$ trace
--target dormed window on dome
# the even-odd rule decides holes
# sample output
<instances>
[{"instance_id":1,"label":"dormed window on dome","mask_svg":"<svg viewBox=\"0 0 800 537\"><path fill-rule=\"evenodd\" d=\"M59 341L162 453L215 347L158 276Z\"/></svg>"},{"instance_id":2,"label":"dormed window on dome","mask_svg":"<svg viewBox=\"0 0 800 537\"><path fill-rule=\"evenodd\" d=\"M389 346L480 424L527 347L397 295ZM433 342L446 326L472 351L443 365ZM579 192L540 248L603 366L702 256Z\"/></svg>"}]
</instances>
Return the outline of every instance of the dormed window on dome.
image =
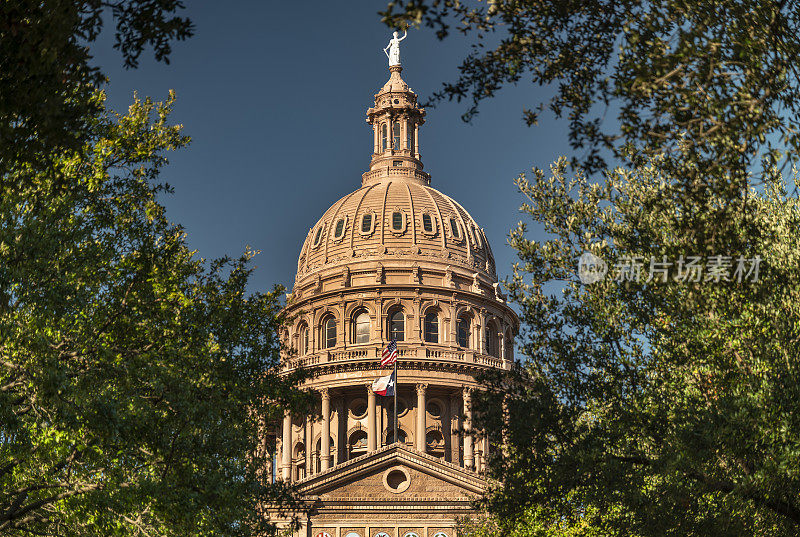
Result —
<instances>
[{"instance_id":1,"label":"dormed window on dome","mask_svg":"<svg viewBox=\"0 0 800 537\"><path fill-rule=\"evenodd\" d=\"M360 229L360 233L363 235L370 235L374 232L375 224L375 216L373 212L369 212L361 216Z\"/></svg>"},{"instance_id":2,"label":"dormed window on dome","mask_svg":"<svg viewBox=\"0 0 800 537\"><path fill-rule=\"evenodd\" d=\"M425 233L431 235L435 234L436 230L436 221L433 216L429 213L423 213L422 217L423 231Z\"/></svg>"},{"instance_id":3,"label":"dormed window on dome","mask_svg":"<svg viewBox=\"0 0 800 537\"><path fill-rule=\"evenodd\" d=\"M462 240L462 231L460 225L454 217L451 217L449 221L450 221L450 228L453 238L458 241Z\"/></svg>"},{"instance_id":4,"label":"dormed window on dome","mask_svg":"<svg viewBox=\"0 0 800 537\"><path fill-rule=\"evenodd\" d=\"M405 219L405 215L400 209L395 209L391 215L391 231L394 233L404 233L406 225Z\"/></svg>"},{"instance_id":5,"label":"dormed window on dome","mask_svg":"<svg viewBox=\"0 0 800 537\"><path fill-rule=\"evenodd\" d=\"M474 226L472 226L471 229L473 236L473 238L477 248L482 248L483 243L481 237L481 230Z\"/></svg>"},{"instance_id":6,"label":"dormed window on dome","mask_svg":"<svg viewBox=\"0 0 800 537\"><path fill-rule=\"evenodd\" d=\"M334 233L333 240L339 240L343 238L345 233L347 222L347 217L340 217L336 222L334 229Z\"/></svg>"},{"instance_id":7,"label":"dormed window on dome","mask_svg":"<svg viewBox=\"0 0 800 537\"><path fill-rule=\"evenodd\" d=\"M321 241L324 226L320 225L315 232L314 235L312 243L312 248L314 248L318 247Z\"/></svg>"}]
</instances>

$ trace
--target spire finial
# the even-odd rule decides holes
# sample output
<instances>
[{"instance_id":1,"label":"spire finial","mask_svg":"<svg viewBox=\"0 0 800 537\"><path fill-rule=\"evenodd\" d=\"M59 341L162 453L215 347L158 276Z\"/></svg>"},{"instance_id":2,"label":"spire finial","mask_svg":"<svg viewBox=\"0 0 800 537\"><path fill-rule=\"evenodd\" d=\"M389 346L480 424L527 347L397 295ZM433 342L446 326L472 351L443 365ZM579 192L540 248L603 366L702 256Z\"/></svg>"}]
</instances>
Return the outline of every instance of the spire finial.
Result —
<instances>
[{"instance_id":1,"label":"spire finial","mask_svg":"<svg viewBox=\"0 0 800 537\"><path fill-rule=\"evenodd\" d=\"M398 37L399 33L398 31L394 31L388 45L383 50L388 59L389 66L390 68L401 65L400 54L400 42L407 37L407 31L404 30L404 34L402 37Z\"/></svg>"}]
</instances>

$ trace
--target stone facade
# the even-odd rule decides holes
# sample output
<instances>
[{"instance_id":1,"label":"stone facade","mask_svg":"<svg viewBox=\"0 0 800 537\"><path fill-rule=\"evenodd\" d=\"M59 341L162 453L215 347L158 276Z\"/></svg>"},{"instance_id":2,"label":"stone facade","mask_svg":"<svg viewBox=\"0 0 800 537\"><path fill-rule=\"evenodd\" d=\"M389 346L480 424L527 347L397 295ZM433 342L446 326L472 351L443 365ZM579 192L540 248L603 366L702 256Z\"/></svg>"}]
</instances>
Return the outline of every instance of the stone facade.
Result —
<instances>
[{"instance_id":1,"label":"stone facade","mask_svg":"<svg viewBox=\"0 0 800 537\"><path fill-rule=\"evenodd\" d=\"M458 202L432 188L420 157L419 132L426 116L414 93L402 79L400 66L391 66L389 80L375 96L374 106L367 111L367 122L373 127L373 152L370 169L362 175L362 187L336 202L309 231L300 253L295 283L286 312L292 322L282 337L286 350L282 363L284 373L307 367L313 374L305 387L319 394L319 418L286 415L274 439L276 463L271 478L295 482L307 501L300 535L308 537L453 537L456 517L471 513L470 501L484 486L482 474L490 446L486 439L472 431L470 398L479 372L488 368L509 369L513 362L513 341L520 323L499 290L491 248L482 229ZM398 442L393 438L393 398L377 396L371 389L372 380L391 371L380 369L381 352L393 338L398 344Z\"/></svg>"}]
</instances>

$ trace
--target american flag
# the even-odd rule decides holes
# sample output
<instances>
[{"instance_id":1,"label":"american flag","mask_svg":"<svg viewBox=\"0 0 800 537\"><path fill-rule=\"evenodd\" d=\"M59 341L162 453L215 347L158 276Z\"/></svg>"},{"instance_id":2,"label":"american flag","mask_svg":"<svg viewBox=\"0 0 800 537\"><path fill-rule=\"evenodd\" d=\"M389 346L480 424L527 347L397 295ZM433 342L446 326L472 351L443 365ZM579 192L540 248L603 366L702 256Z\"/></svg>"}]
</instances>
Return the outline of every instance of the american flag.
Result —
<instances>
[{"instance_id":1,"label":"american flag","mask_svg":"<svg viewBox=\"0 0 800 537\"><path fill-rule=\"evenodd\" d=\"M396 360L398 355L397 346L396 340L392 340L382 352L381 363L381 367L388 367L394 364Z\"/></svg>"}]
</instances>

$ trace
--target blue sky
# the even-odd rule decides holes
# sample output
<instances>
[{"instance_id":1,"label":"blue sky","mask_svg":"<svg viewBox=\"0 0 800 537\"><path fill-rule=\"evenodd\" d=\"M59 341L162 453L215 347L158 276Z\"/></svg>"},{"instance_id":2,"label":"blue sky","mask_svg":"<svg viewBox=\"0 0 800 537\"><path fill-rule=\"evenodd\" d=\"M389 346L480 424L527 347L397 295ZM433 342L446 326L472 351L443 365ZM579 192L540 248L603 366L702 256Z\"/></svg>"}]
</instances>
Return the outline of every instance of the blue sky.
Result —
<instances>
[{"instance_id":1,"label":"blue sky","mask_svg":"<svg viewBox=\"0 0 800 537\"><path fill-rule=\"evenodd\" d=\"M137 70L124 70L119 53L111 48L113 36L109 30L93 48L96 62L110 78L108 89L110 107L125 111L135 93L162 101L173 88L179 97L173 117L193 139L189 148L173 154L161 178L175 187L175 194L164 199L170 219L186 227L190 244L203 257L238 256L247 245L260 251L251 288L267 291L277 282L292 287L298 254L307 231L334 201L359 187L361 174L368 168L372 141L371 129L365 122L365 112L389 75L383 49L391 35L376 14L384 2L362 0L345 2L189 2L185 12L196 24L196 35L189 40L175 44L170 66L155 62L148 53ZM522 218L517 209L522 201L512 181L532 166L547 167L557 156L569 153L565 123L547 119L531 129L522 122L522 108L534 106L542 91L529 84L508 88L482 106L480 115L469 124L460 121L467 104L444 102L429 110L420 134L421 155L434 187L458 200L485 229L494 251L500 276L507 275L516 257L506 243L509 229ZM468 52L469 42L457 34L440 43L429 30L412 30L402 45L403 77L423 102L446 81L455 80L459 63Z\"/></svg>"}]
</instances>

